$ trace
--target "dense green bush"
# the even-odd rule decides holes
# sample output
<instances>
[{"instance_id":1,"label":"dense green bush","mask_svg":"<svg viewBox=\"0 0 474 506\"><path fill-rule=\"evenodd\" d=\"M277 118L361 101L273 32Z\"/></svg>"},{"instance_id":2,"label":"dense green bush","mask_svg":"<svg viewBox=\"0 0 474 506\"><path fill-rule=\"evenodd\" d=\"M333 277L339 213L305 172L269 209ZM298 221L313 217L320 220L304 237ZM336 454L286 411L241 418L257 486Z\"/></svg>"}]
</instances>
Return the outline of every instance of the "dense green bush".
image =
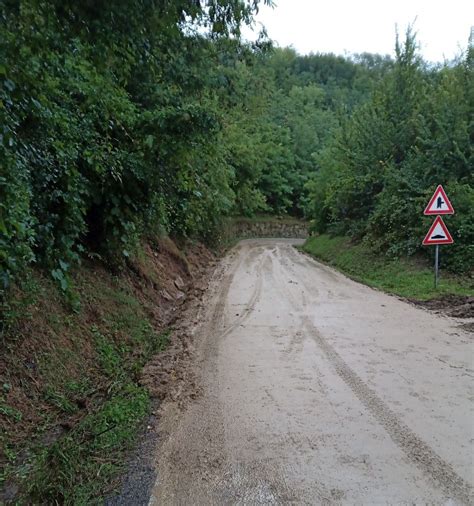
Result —
<instances>
[{"instance_id":1,"label":"dense green bush","mask_svg":"<svg viewBox=\"0 0 474 506\"><path fill-rule=\"evenodd\" d=\"M431 221L423 216L424 207L438 184L443 184L456 210L456 215L445 218L455 241L454 245L443 249L443 263L455 272L471 271L474 267L474 240L472 224L474 220L474 161L472 143L473 92L474 86L472 62L473 52L472 46L463 60L438 68L428 68L417 55L414 37L409 30L404 45L397 45L397 59L392 70L386 74L374 91L372 98L343 121L339 130L318 154L317 161L320 167L307 187L311 195L308 214L313 217L316 230L323 232L328 230L366 241L375 250L396 257L413 254L422 250L428 253L430 248L422 247L421 242L429 227Z\"/></svg>"},{"instance_id":2,"label":"dense green bush","mask_svg":"<svg viewBox=\"0 0 474 506\"><path fill-rule=\"evenodd\" d=\"M0 5L0 118L2 126L0 141L0 254L2 290L34 260L51 271L63 288L67 288L67 272L87 248L113 261L128 256L140 235L151 230L210 238L215 232L220 220L234 206L234 193L231 187L233 173L222 146L222 112L215 86L222 74L217 63L217 55L226 52L222 41L238 34L240 24L250 21L258 1L230 0L226 2L177 0L156 3L145 0L125 2L8 0ZM195 29L198 23L210 27L210 36L199 35ZM239 44L235 41L226 51L235 52Z\"/></svg>"}]
</instances>

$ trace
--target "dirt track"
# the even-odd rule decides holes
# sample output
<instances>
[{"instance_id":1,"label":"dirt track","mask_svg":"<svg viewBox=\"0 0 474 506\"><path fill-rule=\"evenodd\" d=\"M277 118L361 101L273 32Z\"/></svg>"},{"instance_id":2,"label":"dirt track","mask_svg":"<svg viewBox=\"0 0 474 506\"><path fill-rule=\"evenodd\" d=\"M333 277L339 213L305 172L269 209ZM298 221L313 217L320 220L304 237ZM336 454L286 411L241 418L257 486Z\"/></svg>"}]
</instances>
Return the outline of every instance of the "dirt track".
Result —
<instances>
[{"instance_id":1,"label":"dirt track","mask_svg":"<svg viewBox=\"0 0 474 506\"><path fill-rule=\"evenodd\" d=\"M196 352L196 374L203 393L182 413L171 400L162 405L161 444L157 454L158 477L149 505L174 504L427 504L473 504L473 394L472 335L460 329L456 319L439 316L356 283L297 252L289 243L281 240L254 240L242 242L229 253L215 273L195 334Z\"/></svg>"}]
</instances>

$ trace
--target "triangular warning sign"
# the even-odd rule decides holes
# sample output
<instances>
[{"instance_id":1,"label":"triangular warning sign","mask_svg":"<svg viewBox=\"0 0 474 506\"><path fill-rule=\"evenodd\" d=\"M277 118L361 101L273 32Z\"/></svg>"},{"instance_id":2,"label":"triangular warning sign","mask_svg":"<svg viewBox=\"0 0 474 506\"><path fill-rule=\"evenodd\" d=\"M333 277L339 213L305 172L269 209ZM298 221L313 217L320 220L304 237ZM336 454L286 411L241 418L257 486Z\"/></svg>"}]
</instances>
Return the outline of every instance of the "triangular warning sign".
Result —
<instances>
[{"instance_id":1,"label":"triangular warning sign","mask_svg":"<svg viewBox=\"0 0 474 506\"><path fill-rule=\"evenodd\" d=\"M445 192L442 185L438 185L438 186L428 204L424 211L424 215L437 215L454 214L454 209Z\"/></svg>"},{"instance_id":2,"label":"triangular warning sign","mask_svg":"<svg viewBox=\"0 0 474 506\"><path fill-rule=\"evenodd\" d=\"M424 239L422 245L452 244L454 242L451 235L448 230L441 216L437 216Z\"/></svg>"}]
</instances>

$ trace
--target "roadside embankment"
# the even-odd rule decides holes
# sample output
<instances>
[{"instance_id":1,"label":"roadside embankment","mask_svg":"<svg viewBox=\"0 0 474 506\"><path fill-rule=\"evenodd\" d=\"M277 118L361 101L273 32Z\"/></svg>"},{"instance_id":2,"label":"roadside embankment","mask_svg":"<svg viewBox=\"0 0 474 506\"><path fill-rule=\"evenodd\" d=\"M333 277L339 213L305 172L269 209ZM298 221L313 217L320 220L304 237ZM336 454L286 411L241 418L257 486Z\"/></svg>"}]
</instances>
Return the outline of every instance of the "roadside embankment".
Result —
<instances>
[{"instance_id":1,"label":"roadside embankment","mask_svg":"<svg viewBox=\"0 0 474 506\"><path fill-rule=\"evenodd\" d=\"M179 317L187 306L200 296L206 285L206 276L215 260L215 256L200 244L187 244L181 250L167 237L144 245L134 259L120 271L112 273L97 259L85 260L72 276L72 307L50 278L33 270L26 286L17 292L2 318L5 326L0 336L2 351L0 358L0 503L71 504L88 504L97 502L117 487L117 477L123 470L126 458L155 401L167 396L167 383L174 373L174 367L186 353L187 345L174 330ZM143 369L152 357L163 353L161 381L150 389Z\"/></svg>"},{"instance_id":2,"label":"roadside embankment","mask_svg":"<svg viewBox=\"0 0 474 506\"><path fill-rule=\"evenodd\" d=\"M348 237L331 237L327 235L309 237L301 249L306 253L338 269L353 279L373 287L408 299L418 304L459 317L474 318L474 279L472 275L456 276L442 270L438 289L434 289L433 269L423 260L411 258L393 259L374 254L365 244L354 244Z\"/></svg>"}]
</instances>

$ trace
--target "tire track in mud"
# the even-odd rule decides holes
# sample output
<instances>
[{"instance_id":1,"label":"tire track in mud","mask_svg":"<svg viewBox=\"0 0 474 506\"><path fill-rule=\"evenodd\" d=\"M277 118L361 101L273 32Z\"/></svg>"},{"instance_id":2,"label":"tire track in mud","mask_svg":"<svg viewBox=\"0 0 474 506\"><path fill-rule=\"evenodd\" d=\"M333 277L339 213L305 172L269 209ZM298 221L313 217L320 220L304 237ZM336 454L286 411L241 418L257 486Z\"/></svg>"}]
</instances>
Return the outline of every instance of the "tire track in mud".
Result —
<instances>
[{"instance_id":1,"label":"tire track in mud","mask_svg":"<svg viewBox=\"0 0 474 506\"><path fill-rule=\"evenodd\" d=\"M321 287L317 287L309 283L307 278L300 276L292 263L303 267L301 260L301 255L290 245L286 245L279 248L277 257L279 261L280 274L282 277L285 273L293 282L297 278L297 284L300 284L302 288L314 297L320 298L325 295L330 298L333 295L328 290L327 293L321 293ZM285 254L281 254L283 249Z\"/></svg>"},{"instance_id":2,"label":"tire track in mud","mask_svg":"<svg viewBox=\"0 0 474 506\"><path fill-rule=\"evenodd\" d=\"M472 486L465 480L442 458L404 423L396 415L358 375L350 367L327 341L312 323L306 314L302 319L303 326L316 343L322 350L341 378L368 410L385 429L391 438L410 460L425 472L447 495L460 501L465 504L472 504L473 498ZM280 292L287 297L291 305L296 309L298 304L291 290L285 284L281 271L278 277L281 284ZM297 276L296 272L287 265L283 267L287 272ZM303 298L301 306L303 310L307 305L306 298L302 292ZM289 248L294 256L300 256L293 248ZM304 280L300 279L306 289L308 288Z\"/></svg>"},{"instance_id":3,"label":"tire track in mud","mask_svg":"<svg viewBox=\"0 0 474 506\"><path fill-rule=\"evenodd\" d=\"M305 253L298 250L293 246L287 246L287 258L290 260L284 266L289 275L295 277L304 287L308 293L316 297L321 300L338 298L340 299L344 297L339 293L336 295L330 287L330 283L340 283L336 273L332 272L331 268L322 264L318 264L314 259L308 257ZM314 286L307 277L301 275L300 269L295 268L295 264L301 269L310 269L314 271L315 267L326 279L325 281L319 281L318 287Z\"/></svg>"},{"instance_id":4,"label":"tire track in mud","mask_svg":"<svg viewBox=\"0 0 474 506\"><path fill-rule=\"evenodd\" d=\"M284 258L281 253L281 247L271 250L271 254L270 259L272 267L266 270L269 280L272 284L274 290L279 292L283 298L289 301L296 314L305 306L305 290L302 290L300 294L302 302L298 302L297 298L292 291L287 285L285 274L291 279L293 273L289 270L288 266L283 263ZM298 353L302 351L305 338L304 333L300 330L295 330L291 337L288 346L284 349L285 353Z\"/></svg>"},{"instance_id":5,"label":"tire track in mud","mask_svg":"<svg viewBox=\"0 0 474 506\"><path fill-rule=\"evenodd\" d=\"M239 261L235 263L230 272L224 275L220 281L220 289L216 297L217 301L213 310L210 318L211 324L215 324L215 322L220 322L224 316L224 312L228 294L235 274L240 266L243 262L246 257L239 255ZM221 271L225 271L225 265L223 263L220 267ZM236 249L236 253L240 250ZM215 282L218 280L212 280Z\"/></svg>"},{"instance_id":6,"label":"tire track in mud","mask_svg":"<svg viewBox=\"0 0 474 506\"><path fill-rule=\"evenodd\" d=\"M350 367L330 344L323 337L307 315L303 319L303 324L308 333L324 353L338 375L379 423L383 426L392 439L405 455L439 486L450 498L456 499L464 504L472 504L474 499L471 485L458 474L451 465L441 458L438 454L404 423L398 417L357 374Z\"/></svg>"},{"instance_id":7,"label":"tire track in mud","mask_svg":"<svg viewBox=\"0 0 474 506\"><path fill-rule=\"evenodd\" d=\"M243 263L249 263L251 259L248 257L261 255L261 251L257 251L253 249L246 252L246 255L240 254L238 262L236 262L229 273L225 274L220 282L221 287L216 297L217 301L210 317L211 328L217 329L218 325L222 322L225 312L225 308L229 292L235 275ZM256 286L239 319L234 322L219 335L219 339L224 337L245 320L247 319L253 307L261 297L262 285L262 281L260 276L258 276ZM264 255L262 259L255 269L257 273L260 269L265 259ZM225 270L224 264L220 269Z\"/></svg>"},{"instance_id":8,"label":"tire track in mud","mask_svg":"<svg viewBox=\"0 0 474 506\"><path fill-rule=\"evenodd\" d=\"M284 475L279 475L278 487L273 483L274 475L267 476L265 470L257 464L249 471L246 465L231 462L228 457L224 457L225 453L223 440L225 431L224 418L218 396L211 387L208 393L214 415L209 418L209 411L205 414L208 419L208 461L216 463L213 472L215 476L209 483L209 489L202 498L197 500L196 504L203 504L216 505L233 503L238 504L282 504L286 502L285 498L293 496L291 490L285 486L285 480ZM211 314L209 322L209 335L214 335L212 346L218 347L220 342L234 330L245 322L253 313L255 306L261 298L263 286L263 276L259 274L266 271L271 260L267 251L263 248L253 248L244 253L240 252L238 262L232 267L231 272L225 275L220 282L221 288L215 298L217 302ZM241 267L252 265L252 261L256 283L253 291L238 319L222 331L221 330L225 316L229 293L235 276ZM214 446L214 450L209 448L211 441ZM216 372L218 367L214 365L212 369ZM214 453L218 458L213 457Z\"/></svg>"},{"instance_id":9,"label":"tire track in mud","mask_svg":"<svg viewBox=\"0 0 474 506\"><path fill-rule=\"evenodd\" d=\"M258 276L254 290L249 300L246 304L246 306L241 312L238 319L236 320L222 332L218 336L217 341L221 340L232 332L236 328L244 323L252 314L255 306L260 300L262 293L263 280L261 276ZM217 322L222 321L224 315L226 299L234 276L238 269L237 268L229 281L225 283L228 286L225 286L223 292L219 294L219 301L213 314L213 323L216 328L217 326ZM257 273L262 267L268 257L264 256L256 269Z\"/></svg>"},{"instance_id":10,"label":"tire track in mud","mask_svg":"<svg viewBox=\"0 0 474 506\"><path fill-rule=\"evenodd\" d=\"M221 340L250 315L261 294L262 284L258 277L255 288L242 313L242 317L233 323L222 332L229 295L235 275L245 265L254 265L257 273L264 258L259 263L258 258L263 253L243 246L234 248L235 256L227 261L223 261L215 272L210 284L214 285L211 306L205 307L199 317L207 323L197 331L202 338L202 352L198 376L202 385L206 385L207 394L190 406L176 430L179 436L167 439L161 449L163 461L167 463L158 473L159 478L149 502L150 506L160 504L221 504L220 496L225 497L227 490L225 476L234 474L225 454L225 432L224 419L217 386L217 351ZM182 487L178 477L192 483L196 475L200 475L200 481L191 487ZM195 419L202 420L201 424L194 424Z\"/></svg>"},{"instance_id":11,"label":"tire track in mud","mask_svg":"<svg viewBox=\"0 0 474 506\"><path fill-rule=\"evenodd\" d=\"M276 288L288 301L298 315L306 310L308 302L308 294L319 299L321 295L318 289L313 286L308 286L306 280L303 278L298 276L298 274L295 270L291 269L289 265L278 261L277 266L277 274L272 277ZM297 279L298 281L296 285L298 289L292 285L293 289L289 287L287 282L285 276L291 279ZM291 247L288 251L292 251L298 255L298 253ZM300 282L302 286L298 286Z\"/></svg>"},{"instance_id":12,"label":"tire track in mud","mask_svg":"<svg viewBox=\"0 0 474 506\"><path fill-rule=\"evenodd\" d=\"M341 283L345 283L347 279L343 275L335 271L330 267L322 263L317 261L306 253L304 251L295 249L293 246L289 246L288 251L289 254L288 257L291 261L303 268L308 268L315 269L315 268L327 278L334 282Z\"/></svg>"}]
</instances>

